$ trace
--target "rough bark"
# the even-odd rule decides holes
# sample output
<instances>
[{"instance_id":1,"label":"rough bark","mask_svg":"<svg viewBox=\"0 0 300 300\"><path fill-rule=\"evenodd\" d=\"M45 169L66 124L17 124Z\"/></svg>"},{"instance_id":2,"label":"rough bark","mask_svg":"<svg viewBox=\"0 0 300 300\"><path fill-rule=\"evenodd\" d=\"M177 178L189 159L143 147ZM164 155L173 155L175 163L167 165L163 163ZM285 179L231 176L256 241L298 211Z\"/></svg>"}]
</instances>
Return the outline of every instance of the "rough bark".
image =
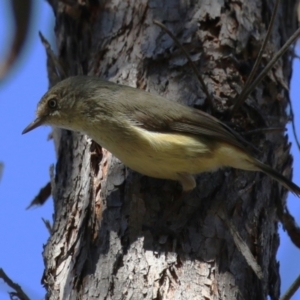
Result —
<instances>
[{"instance_id":1,"label":"rough bark","mask_svg":"<svg viewBox=\"0 0 300 300\"><path fill-rule=\"evenodd\" d=\"M45 270L43 278L49 299L265 299L269 296L277 300L280 292L280 279L276 254L279 243L276 206L286 200L286 191L274 181L259 173L227 169L197 176L197 188L187 196L179 212L171 212L166 231L153 230L164 214L172 209L174 200L181 192L177 183L145 177L130 170L104 149L99 148L87 137L74 133L63 131L56 137L58 160L52 186L55 209L53 232L44 250ZM266 31L274 5L273 1L251 0L231 1L217 0L183 1L177 0L49 1L56 16L55 28L59 58L68 75L89 74L159 94L167 98L210 112L203 92L184 56L168 35L152 23L153 19L164 22L184 45L202 74L214 101L215 115L227 122L242 133L259 128L285 126L287 119L285 112L288 94L286 89L291 72L291 63L287 55L282 59L264 81L247 100L238 114L230 120L225 116L235 96L240 92L253 64ZM244 136L261 150L256 156L289 177L292 161L286 139L282 132L260 133ZM279 10L263 62L265 65L294 29L295 23L292 19L295 1L284 1ZM258 279L234 241L223 214L228 217L262 269L262 280ZM52 70L49 63L50 80Z\"/></svg>"}]
</instances>

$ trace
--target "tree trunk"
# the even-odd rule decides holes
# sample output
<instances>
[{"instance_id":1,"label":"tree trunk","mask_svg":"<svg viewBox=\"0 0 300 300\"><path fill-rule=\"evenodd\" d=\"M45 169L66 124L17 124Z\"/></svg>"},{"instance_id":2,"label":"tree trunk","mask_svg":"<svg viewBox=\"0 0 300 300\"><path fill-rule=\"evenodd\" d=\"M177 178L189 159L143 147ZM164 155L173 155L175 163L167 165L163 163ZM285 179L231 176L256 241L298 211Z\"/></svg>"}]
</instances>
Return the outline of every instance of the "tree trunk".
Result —
<instances>
[{"instance_id":1,"label":"tree trunk","mask_svg":"<svg viewBox=\"0 0 300 300\"><path fill-rule=\"evenodd\" d=\"M58 160L52 186L55 209L53 231L44 251L45 267L43 282L46 286L48 299L267 299L278 299L280 292L280 279L276 254L279 242L276 205L286 200L286 190L261 173L228 169L198 175L196 189L184 197L184 203L179 211L173 210L174 200L180 197L180 188L177 182L149 178L130 170L108 152L95 145L88 137L67 131L55 132ZM291 62L286 55L273 69L233 118L229 120L226 113L233 104L236 96L242 89L256 58L266 32L274 5L273 1L251 0L234 1L214 0L185 1L175 0L160 0L68 1L48 0L56 16L56 34L59 60L69 76L80 74L94 75L122 84L145 90L211 113L242 133L259 128L286 126L287 118L285 111L288 98L287 86L291 73ZM279 131L268 133L263 131L244 136L260 150L256 156L287 176L291 173L291 159L286 137ZM264 66L293 31L296 23L292 18L296 1L284 1L279 9L263 61ZM213 98L213 111L209 106L204 93L184 55L169 36L153 23L154 18L164 23L184 45L199 70ZM239 235L250 250L256 263L261 267L262 277L251 268L249 259L237 239ZM167 227L161 229L156 226L167 215ZM51 66L49 62L49 83L53 85Z\"/></svg>"}]
</instances>

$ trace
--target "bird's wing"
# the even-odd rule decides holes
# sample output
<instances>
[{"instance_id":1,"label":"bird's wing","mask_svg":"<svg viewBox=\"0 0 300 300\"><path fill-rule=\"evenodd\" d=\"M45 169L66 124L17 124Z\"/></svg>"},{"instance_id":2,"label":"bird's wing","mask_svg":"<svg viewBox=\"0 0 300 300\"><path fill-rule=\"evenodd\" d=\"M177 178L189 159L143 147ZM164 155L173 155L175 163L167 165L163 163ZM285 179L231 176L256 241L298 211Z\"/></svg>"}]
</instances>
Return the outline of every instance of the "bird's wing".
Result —
<instances>
[{"instance_id":1,"label":"bird's wing","mask_svg":"<svg viewBox=\"0 0 300 300\"><path fill-rule=\"evenodd\" d=\"M194 135L201 139L205 139L209 143L214 141L227 143L240 149L245 152L249 152L242 144L243 139L233 130L225 124L208 114L196 109L191 108L172 102L167 113L163 115L161 111L158 113L161 108L159 105L155 106L148 105L142 107L136 106L134 110L130 112L130 118L134 124L134 125L150 131L169 133L177 132L178 133L184 133Z\"/></svg>"}]
</instances>

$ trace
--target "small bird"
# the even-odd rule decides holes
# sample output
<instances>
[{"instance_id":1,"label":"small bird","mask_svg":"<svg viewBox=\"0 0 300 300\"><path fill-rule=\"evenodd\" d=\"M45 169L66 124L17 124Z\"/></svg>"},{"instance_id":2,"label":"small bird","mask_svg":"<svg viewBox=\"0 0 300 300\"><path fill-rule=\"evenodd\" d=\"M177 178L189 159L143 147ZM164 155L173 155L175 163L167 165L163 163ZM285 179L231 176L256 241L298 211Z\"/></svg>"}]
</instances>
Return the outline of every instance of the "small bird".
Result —
<instances>
[{"instance_id":1,"label":"small bird","mask_svg":"<svg viewBox=\"0 0 300 300\"><path fill-rule=\"evenodd\" d=\"M231 167L251 171L261 171L279 182L294 194L300 196L300 187L267 165L254 158L252 154L244 147L238 134L219 120L199 110L194 109L138 89L102 80L97 77L89 76L75 76L63 80L50 89L42 98L38 104L35 120L25 128L22 135L41 125L50 125L86 134L96 142L108 150L130 168L144 175L157 178L176 180L180 182L184 191L189 191L195 188L196 183L193 175L204 172L213 171L223 167Z\"/></svg>"}]
</instances>

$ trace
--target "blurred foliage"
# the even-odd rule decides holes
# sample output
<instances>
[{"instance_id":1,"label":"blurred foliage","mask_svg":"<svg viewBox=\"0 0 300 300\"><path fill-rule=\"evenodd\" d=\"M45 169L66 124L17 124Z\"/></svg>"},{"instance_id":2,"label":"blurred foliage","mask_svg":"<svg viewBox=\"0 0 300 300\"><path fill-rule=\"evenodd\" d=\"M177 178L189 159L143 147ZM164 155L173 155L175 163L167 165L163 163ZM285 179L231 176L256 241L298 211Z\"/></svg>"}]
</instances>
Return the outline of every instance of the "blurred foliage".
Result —
<instances>
[{"instance_id":1,"label":"blurred foliage","mask_svg":"<svg viewBox=\"0 0 300 300\"><path fill-rule=\"evenodd\" d=\"M33 5L33 0L8 0L8 5L11 6L12 15L15 27L15 30L12 43L6 56L0 62L0 83L4 79L22 52L26 40L28 36L30 22L32 13Z\"/></svg>"}]
</instances>

